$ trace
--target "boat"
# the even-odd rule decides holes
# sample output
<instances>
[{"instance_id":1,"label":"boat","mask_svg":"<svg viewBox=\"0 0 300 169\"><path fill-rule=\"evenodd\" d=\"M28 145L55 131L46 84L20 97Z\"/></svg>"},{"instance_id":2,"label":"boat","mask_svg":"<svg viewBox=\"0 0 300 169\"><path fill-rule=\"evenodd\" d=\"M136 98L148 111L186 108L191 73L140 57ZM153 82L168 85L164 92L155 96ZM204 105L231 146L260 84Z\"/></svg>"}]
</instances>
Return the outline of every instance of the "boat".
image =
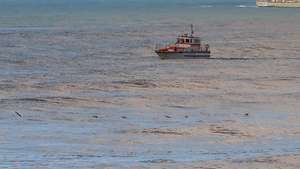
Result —
<instances>
[{"instance_id":1,"label":"boat","mask_svg":"<svg viewBox=\"0 0 300 169\"><path fill-rule=\"evenodd\" d=\"M209 58L211 54L210 48L209 44L202 44L201 38L194 35L193 25L191 25L191 30L190 34L186 33L179 36L178 37L176 43L167 45L165 46L157 45L155 51L155 52L160 58L161 59L190 59L205 58Z\"/></svg>"}]
</instances>

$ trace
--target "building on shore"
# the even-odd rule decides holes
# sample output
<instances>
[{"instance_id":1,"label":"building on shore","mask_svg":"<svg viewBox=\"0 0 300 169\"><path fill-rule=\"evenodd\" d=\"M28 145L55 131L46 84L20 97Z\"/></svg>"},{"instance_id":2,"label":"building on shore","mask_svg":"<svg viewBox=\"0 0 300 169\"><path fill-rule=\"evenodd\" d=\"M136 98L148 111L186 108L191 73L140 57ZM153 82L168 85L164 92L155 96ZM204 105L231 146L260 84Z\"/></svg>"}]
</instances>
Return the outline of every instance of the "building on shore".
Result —
<instances>
[{"instance_id":1,"label":"building on shore","mask_svg":"<svg viewBox=\"0 0 300 169\"><path fill-rule=\"evenodd\" d=\"M300 7L300 0L256 0L256 3L258 7Z\"/></svg>"}]
</instances>

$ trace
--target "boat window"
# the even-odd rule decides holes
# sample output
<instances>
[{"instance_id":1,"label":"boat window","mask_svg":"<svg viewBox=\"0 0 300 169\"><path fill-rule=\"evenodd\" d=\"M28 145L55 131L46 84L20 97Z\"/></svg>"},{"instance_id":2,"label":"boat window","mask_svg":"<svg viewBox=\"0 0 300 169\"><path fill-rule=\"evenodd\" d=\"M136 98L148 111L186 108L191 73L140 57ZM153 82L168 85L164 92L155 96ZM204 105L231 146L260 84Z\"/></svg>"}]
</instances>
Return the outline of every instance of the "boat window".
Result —
<instances>
[{"instance_id":1,"label":"boat window","mask_svg":"<svg viewBox=\"0 0 300 169\"><path fill-rule=\"evenodd\" d=\"M191 41L188 39L186 39L186 43L189 43Z\"/></svg>"}]
</instances>

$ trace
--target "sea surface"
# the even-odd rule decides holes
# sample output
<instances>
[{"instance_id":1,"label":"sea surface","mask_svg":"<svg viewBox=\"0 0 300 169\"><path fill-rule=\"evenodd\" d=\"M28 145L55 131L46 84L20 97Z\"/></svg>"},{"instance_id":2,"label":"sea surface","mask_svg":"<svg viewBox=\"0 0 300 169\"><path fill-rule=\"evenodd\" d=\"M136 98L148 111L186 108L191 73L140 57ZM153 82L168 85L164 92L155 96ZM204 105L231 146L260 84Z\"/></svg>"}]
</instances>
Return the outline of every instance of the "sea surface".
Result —
<instances>
[{"instance_id":1,"label":"sea surface","mask_svg":"<svg viewBox=\"0 0 300 169\"><path fill-rule=\"evenodd\" d=\"M300 154L300 9L276 8L257 8L254 1L245 0L89 0L0 0L0 168L120 168L150 168L165 165L175 169L177 165L189 166L195 163L217 160L232 161L279 155ZM196 34L212 46L212 59L186 60L160 60L153 51L157 43L173 43L177 35L189 31L189 24L194 24Z\"/></svg>"}]
</instances>

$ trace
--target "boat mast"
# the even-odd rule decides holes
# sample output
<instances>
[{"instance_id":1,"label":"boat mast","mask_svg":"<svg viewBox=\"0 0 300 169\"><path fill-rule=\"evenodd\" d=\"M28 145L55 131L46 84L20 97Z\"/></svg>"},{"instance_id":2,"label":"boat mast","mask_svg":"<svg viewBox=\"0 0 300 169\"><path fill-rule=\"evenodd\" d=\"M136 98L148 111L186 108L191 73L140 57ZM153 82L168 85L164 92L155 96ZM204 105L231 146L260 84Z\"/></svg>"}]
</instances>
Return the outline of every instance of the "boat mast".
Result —
<instances>
[{"instance_id":1,"label":"boat mast","mask_svg":"<svg viewBox=\"0 0 300 169\"><path fill-rule=\"evenodd\" d=\"M191 26L191 35L192 37L194 33L193 24L189 25Z\"/></svg>"}]
</instances>

